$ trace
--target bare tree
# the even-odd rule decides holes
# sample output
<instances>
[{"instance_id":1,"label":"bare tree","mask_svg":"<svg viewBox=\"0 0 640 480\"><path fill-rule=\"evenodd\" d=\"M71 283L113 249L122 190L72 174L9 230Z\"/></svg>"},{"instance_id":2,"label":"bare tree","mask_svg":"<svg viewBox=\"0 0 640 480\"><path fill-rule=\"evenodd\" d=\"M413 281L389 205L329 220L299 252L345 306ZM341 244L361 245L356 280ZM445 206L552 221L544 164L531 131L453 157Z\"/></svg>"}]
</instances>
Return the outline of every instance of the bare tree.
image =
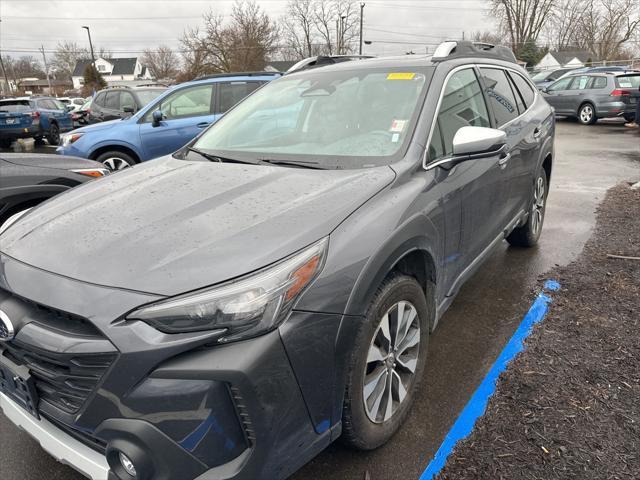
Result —
<instances>
[{"instance_id":1,"label":"bare tree","mask_svg":"<svg viewBox=\"0 0 640 480\"><path fill-rule=\"evenodd\" d=\"M538 38L556 3L556 0L491 0L493 13L499 20L503 28L507 34L512 48L517 55L520 48L524 47L525 45L537 42Z\"/></svg>"},{"instance_id":2,"label":"bare tree","mask_svg":"<svg viewBox=\"0 0 640 480\"><path fill-rule=\"evenodd\" d=\"M81 47L75 42L65 42L58 43L55 51L53 59L51 63L52 68L56 73L57 77L70 79L75 68L77 61L79 60L88 58L90 54L86 48Z\"/></svg>"},{"instance_id":3,"label":"bare tree","mask_svg":"<svg viewBox=\"0 0 640 480\"><path fill-rule=\"evenodd\" d=\"M317 38L318 34L314 20L314 14L315 0L289 0L285 16L281 20L281 27L285 44L283 48L289 52L283 52L285 56L292 56L295 58L309 57L318 53L318 49Z\"/></svg>"},{"instance_id":4,"label":"bare tree","mask_svg":"<svg viewBox=\"0 0 640 480\"><path fill-rule=\"evenodd\" d=\"M174 79L178 73L180 68L180 59L170 47L162 45L152 50L151 49L145 50L141 59L141 63L147 67L152 72L156 79Z\"/></svg>"},{"instance_id":5,"label":"bare tree","mask_svg":"<svg viewBox=\"0 0 640 480\"><path fill-rule=\"evenodd\" d=\"M354 41L359 34L359 9L356 3L352 0L335 0L331 1L323 0L318 0L314 2L314 23L323 45L322 49L322 53L327 54L343 54L350 53L356 50L356 46Z\"/></svg>"},{"instance_id":6,"label":"bare tree","mask_svg":"<svg viewBox=\"0 0 640 480\"><path fill-rule=\"evenodd\" d=\"M215 13L211 10L204 15L204 28L202 32L197 28L187 30L183 35L181 42L184 52L185 73L180 78L191 77L209 73L238 71L257 70L263 69L269 56L275 51L278 38L278 27L269 17L254 1L244 0L236 0L232 10L230 22L225 23L223 16Z\"/></svg>"},{"instance_id":7,"label":"bare tree","mask_svg":"<svg viewBox=\"0 0 640 480\"><path fill-rule=\"evenodd\" d=\"M577 37L579 36L582 23L590 2L583 0L557 0L549 16L545 31L548 39L548 43L551 48L559 51L573 49L581 47L577 43Z\"/></svg>"},{"instance_id":8,"label":"bare tree","mask_svg":"<svg viewBox=\"0 0 640 480\"><path fill-rule=\"evenodd\" d=\"M587 8L580 22L580 27L576 33L576 43L581 47L594 53L599 60L614 60L623 55L627 48L626 44L640 29L640 14L637 9L637 0L586 0Z\"/></svg>"},{"instance_id":9,"label":"bare tree","mask_svg":"<svg viewBox=\"0 0 640 480\"><path fill-rule=\"evenodd\" d=\"M477 31L472 34L471 38L473 42L485 43L497 45L501 45L506 44L504 36L498 33L487 31Z\"/></svg>"}]
</instances>

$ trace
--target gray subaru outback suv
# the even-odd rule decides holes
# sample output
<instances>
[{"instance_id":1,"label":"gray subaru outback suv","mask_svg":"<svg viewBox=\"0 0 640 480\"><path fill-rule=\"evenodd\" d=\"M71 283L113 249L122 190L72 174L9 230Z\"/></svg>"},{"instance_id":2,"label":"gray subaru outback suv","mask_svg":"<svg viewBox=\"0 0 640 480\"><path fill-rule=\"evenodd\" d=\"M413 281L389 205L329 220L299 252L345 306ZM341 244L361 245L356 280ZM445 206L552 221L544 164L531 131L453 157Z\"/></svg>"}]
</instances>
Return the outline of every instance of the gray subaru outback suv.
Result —
<instances>
[{"instance_id":1,"label":"gray subaru outback suv","mask_svg":"<svg viewBox=\"0 0 640 480\"><path fill-rule=\"evenodd\" d=\"M430 334L462 285L503 240L519 247L535 246L541 233L553 157L554 119L552 110L506 48L447 41L433 55L362 60L288 74L256 91L180 151L77 188L35 208L1 234L0 266L0 406L7 416L39 441L51 454L94 479L284 479L337 438L358 449L373 449L383 444L403 425L425 369Z\"/></svg>"}]
</instances>

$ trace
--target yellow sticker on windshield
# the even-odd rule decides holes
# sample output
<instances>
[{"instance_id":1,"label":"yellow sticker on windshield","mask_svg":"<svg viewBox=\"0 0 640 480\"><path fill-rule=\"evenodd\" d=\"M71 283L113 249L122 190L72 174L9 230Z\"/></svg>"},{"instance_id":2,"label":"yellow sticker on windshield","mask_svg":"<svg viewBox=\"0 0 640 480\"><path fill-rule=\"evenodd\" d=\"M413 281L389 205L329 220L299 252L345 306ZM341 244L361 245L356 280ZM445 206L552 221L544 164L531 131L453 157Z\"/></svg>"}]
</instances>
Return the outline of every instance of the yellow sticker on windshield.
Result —
<instances>
[{"instance_id":1,"label":"yellow sticker on windshield","mask_svg":"<svg viewBox=\"0 0 640 480\"><path fill-rule=\"evenodd\" d=\"M387 80L411 80L415 77L415 73L405 72L397 72L393 73L389 73L387 77Z\"/></svg>"}]
</instances>

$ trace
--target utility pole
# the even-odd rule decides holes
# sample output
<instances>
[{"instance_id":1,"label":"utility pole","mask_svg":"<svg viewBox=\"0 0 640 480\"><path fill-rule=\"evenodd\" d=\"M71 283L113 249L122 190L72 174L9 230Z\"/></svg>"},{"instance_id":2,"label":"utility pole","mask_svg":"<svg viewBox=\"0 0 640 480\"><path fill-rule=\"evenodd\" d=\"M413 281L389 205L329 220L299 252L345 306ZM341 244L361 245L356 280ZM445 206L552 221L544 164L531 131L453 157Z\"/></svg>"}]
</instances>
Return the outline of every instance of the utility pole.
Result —
<instances>
[{"instance_id":1,"label":"utility pole","mask_svg":"<svg viewBox=\"0 0 640 480\"><path fill-rule=\"evenodd\" d=\"M464 42L465 38L465 31L462 31L462 39Z\"/></svg>"},{"instance_id":2,"label":"utility pole","mask_svg":"<svg viewBox=\"0 0 640 480\"><path fill-rule=\"evenodd\" d=\"M96 68L95 65L95 60L94 51L92 43L90 31L90 27L88 26L82 26L82 28L87 30L90 47L92 62L94 69Z\"/></svg>"},{"instance_id":3,"label":"utility pole","mask_svg":"<svg viewBox=\"0 0 640 480\"><path fill-rule=\"evenodd\" d=\"M365 2L361 2L360 7L360 26L359 47L359 55L363 55L363 11L365 6Z\"/></svg>"},{"instance_id":4,"label":"utility pole","mask_svg":"<svg viewBox=\"0 0 640 480\"><path fill-rule=\"evenodd\" d=\"M5 80L8 93L11 93L12 89L11 85L8 78L5 67L4 68L4 63L2 59L2 55L0 53L0 65L2 69Z\"/></svg>"},{"instance_id":5,"label":"utility pole","mask_svg":"<svg viewBox=\"0 0 640 480\"><path fill-rule=\"evenodd\" d=\"M45 53L44 46L42 45L40 50L42 54L45 71L49 89L49 95L53 95L52 87L50 78L48 65L47 62Z\"/></svg>"}]
</instances>

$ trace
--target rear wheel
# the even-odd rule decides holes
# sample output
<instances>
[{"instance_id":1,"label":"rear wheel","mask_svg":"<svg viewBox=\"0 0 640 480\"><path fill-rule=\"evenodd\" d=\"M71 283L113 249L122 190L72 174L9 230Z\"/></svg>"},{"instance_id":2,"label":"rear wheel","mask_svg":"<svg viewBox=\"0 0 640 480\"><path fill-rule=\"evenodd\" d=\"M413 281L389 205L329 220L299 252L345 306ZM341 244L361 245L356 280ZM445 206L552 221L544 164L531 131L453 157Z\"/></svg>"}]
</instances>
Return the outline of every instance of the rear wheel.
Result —
<instances>
[{"instance_id":1,"label":"rear wheel","mask_svg":"<svg viewBox=\"0 0 640 480\"><path fill-rule=\"evenodd\" d=\"M360 331L350 360L343 411L343 442L355 448L366 450L377 448L389 440L404 422L408 414L425 367L429 334L429 309L422 286L411 276L396 275L386 280L379 289L368 310L366 318Z\"/></svg>"},{"instance_id":2,"label":"rear wheel","mask_svg":"<svg viewBox=\"0 0 640 480\"><path fill-rule=\"evenodd\" d=\"M595 110L593 105L589 103L586 103L580 107L578 114L578 121L584 125L591 125L597 122L597 118Z\"/></svg>"},{"instance_id":3,"label":"rear wheel","mask_svg":"<svg viewBox=\"0 0 640 480\"><path fill-rule=\"evenodd\" d=\"M60 134L59 127L55 123L50 126L50 128L49 132L47 136L47 140L50 145L58 145L60 140Z\"/></svg>"},{"instance_id":4,"label":"rear wheel","mask_svg":"<svg viewBox=\"0 0 640 480\"><path fill-rule=\"evenodd\" d=\"M537 244L542 230L546 208L547 186L547 181L546 174L542 168L536 176L529 214L526 223L519 227L515 228L507 238L507 240L511 245L523 247L531 247Z\"/></svg>"},{"instance_id":5,"label":"rear wheel","mask_svg":"<svg viewBox=\"0 0 640 480\"><path fill-rule=\"evenodd\" d=\"M103 163L105 167L112 171L116 171L131 167L137 163L132 156L128 154L117 150L104 152L96 158L96 161Z\"/></svg>"}]
</instances>

